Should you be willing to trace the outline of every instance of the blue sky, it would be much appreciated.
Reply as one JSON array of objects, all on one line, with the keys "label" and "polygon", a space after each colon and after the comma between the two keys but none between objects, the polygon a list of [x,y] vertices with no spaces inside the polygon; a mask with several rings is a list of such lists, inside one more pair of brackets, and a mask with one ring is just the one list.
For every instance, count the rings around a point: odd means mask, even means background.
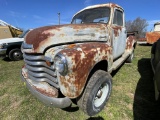
[{"label": "blue sky", "polygon": [[0,19],[14,26],[22,28],[25,30],[27,29],[41,27],[39,26],[57,25],[58,23],[58,17],[57,13],[60,12],[61,14],[61,24],[66,24],[70,23],[71,20],[73,15],[78,11],[84,8],[84,7],[96,4],[101,4],[111,2],[118,4],[124,8],[125,12],[126,20],[133,20],[139,17],[146,19],[149,24],[148,28],[147,28],[149,32],[153,28],[153,24],[158,21],[160,21],[160,15],[159,10],[160,12],[159,4],[160,6],[160,0],[0,0],[0,10],[1,16],[0,14]]}]

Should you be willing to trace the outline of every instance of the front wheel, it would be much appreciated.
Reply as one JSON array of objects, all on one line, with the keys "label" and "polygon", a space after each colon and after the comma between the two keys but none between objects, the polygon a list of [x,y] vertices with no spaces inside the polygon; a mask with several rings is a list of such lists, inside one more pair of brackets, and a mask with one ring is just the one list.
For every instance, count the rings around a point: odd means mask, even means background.
[{"label": "front wheel", "polygon": [[23,55],[20,49],[16,48],[14,49],[12,49],[9,53],[9,58],[12,60],[17,61],[22,59],[23,57]]},{"label": "front wheel", "polygon": [[103,109],[107,102],[111,93],[112,83],[112,78],[109,73],[106,72],[101,70],[99,70],[95,72],[90,79],[85,89],[83,94],[77,99],[77,103],[80,108],[87,114],[90,116],[93,116],[100,112]]}]

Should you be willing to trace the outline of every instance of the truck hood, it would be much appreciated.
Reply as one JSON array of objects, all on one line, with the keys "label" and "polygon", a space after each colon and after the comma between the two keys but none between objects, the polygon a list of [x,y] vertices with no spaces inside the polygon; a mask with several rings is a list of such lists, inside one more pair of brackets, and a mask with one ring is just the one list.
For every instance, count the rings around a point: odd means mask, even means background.
[{"label": "truck hood", "polygon": [[26,37],[25,36],[25,41],[23,45],[29,46],[33,46],[28,48],[32,49],[32,53],[43,53],[46,48],[51,46],[68,44],[69,43],[87,42],[98,41],[106,41],[108,37],[108,28],[106,24],[68,24],[70,25],[65,25],[49,26],[38,28],[35,29],[28,33]]},{"label": "truck hood", "polygon": [[24,38],[7,38],[5,39],[0,39],[0,44],[7,43],[20,42],[24,41]]},{"label": "truck hood", "polygon": [[156,31],[152,32],[147,32],[146,35],[147,43],[153,44],[155,42],[160,38],[160,31]]}]

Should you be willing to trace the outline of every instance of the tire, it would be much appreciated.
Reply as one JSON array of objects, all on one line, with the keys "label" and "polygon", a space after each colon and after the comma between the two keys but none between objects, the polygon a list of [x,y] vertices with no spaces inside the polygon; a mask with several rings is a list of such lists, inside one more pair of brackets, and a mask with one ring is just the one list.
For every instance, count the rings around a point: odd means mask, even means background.
[{"label": "tire", "polygon": [[128,63],[132,63],[134,56],[134,49],[133,51],[129,57],[127,58],[126,62]]},{"label": "tire", "polygon": [[23,57],[23,55],[20,49],[16,48],[14,49],[12,49],[9,53],[9,58],[14,61],[17,61],[22,59]]},{"label": "tire", "polygon": [[155,54],[156,48],[156,43],[158,42],[155,42],[152,46],[151,50],[151,54]]},{"label": "tire", "polygon": [[159,75],[160,71],[160,62],[159,62],[156,68],[154,78],[156,81],[158,89],[159,92],[160,90],[160,73]]},{"label": "tire", "polygon": [[77,99],[77,103],[78,105],[82,110],[82,111],[90,116],[93,116],[100,112],[103,109],[107,102],[111,93],[112,85],[112,78],[109,73],[106,72],[101,70],[98,70],[92,75],[84,91],[81,96]]},{"label": "tire", "polygon": [[154,84],[155,92],[155,100],[158,101],[160,100],[159,97],[159,93],[157,85],[157,81],[154,80]]}]

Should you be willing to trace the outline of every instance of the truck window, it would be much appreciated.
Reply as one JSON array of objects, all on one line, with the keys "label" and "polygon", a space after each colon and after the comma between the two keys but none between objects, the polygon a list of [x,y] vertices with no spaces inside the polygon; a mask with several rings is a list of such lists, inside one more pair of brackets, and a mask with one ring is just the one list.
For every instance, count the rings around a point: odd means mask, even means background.
[{"label": "truck window", "polygon": [[20,38],[24,38],[25,36],[30,30],[27,30],[23,32],[19,37]]},{"label": "truck window", "polygon": [[70,23],[75,24],[90,23],[108,23],[109,18],[110,14],[110,8],[106,7],[102,7],[100,8],[88,9],[81,12],[74,16],[72,22]]},{"label": "truck window", "polygon": [[82,19],[75,19],[74,22],[74,24],[81,24],[82,23]]},{"label": "truck window", "polygon": [[123,26],[123,12],[119,10],[116,9],[114,15],[113,24],[115,24],[119,26]]},{"label": "truck window", "polygon": [[154,31],[160,31],[160,24],[157,24],[156,26],[155,24]]}]

